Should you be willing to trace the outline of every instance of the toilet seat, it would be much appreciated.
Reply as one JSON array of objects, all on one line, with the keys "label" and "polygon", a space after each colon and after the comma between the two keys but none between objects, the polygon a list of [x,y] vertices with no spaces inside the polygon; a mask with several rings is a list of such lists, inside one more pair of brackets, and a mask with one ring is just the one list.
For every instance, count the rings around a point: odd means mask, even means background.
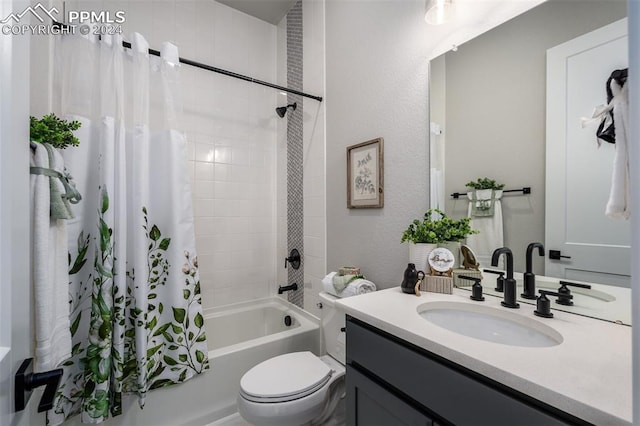
[{"label": "toilet seat", "polygon": [[322,388],[331,378],[333,371],[326,363],[309,351],[284,354],[267,360],[253,367],[242,377],[240,385],[240,394],[247,400],[260,403],[274,403],[292,401],[312,394]]}]

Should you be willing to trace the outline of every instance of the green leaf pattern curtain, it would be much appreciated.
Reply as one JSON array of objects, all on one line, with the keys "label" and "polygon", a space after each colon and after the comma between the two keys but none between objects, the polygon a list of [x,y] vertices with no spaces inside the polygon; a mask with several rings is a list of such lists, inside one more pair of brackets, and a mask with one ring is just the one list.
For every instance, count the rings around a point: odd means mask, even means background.
[{"label": "green leaf pattern curtain", "polygon": [[47,413],[48,424],[56,425],[79,413],[84,423],[98,423],[121,413],[123,394],[133,393],[142,407],[148,390],[183,382],[209,368],[202,310],[189,180],[187,172],[184,134],[177,129],[181,113],[178,49],[169,43],[162,45],[162,59],[147,55],[148,45],[141,35],[133,34],[131,51],[125,51],[119,37],[104,37],[99,41],[88,37],[64,36],[56,41],[55,95],[57,114],[82,122],[77,134],[81,146],[64,150],[65,164],[74,177],[84,200],[73,208],[76,218],[69,221],[70,320],[73,343],[72,357],[64,363],[64,376],[57,393],[54,408]]}]

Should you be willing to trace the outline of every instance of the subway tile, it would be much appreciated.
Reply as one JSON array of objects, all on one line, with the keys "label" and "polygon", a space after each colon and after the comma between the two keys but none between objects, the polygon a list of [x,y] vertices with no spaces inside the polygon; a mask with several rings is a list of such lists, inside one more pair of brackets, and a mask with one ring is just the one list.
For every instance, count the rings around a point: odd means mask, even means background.
[{"label": "subway tile", "polygon": [[196,217],[194,221],[194,226],[196,235],[211,235],[216,233],[216,227],[215,218],[202,216],[200,217]]},{"label": "subway tile", "polygon": [[213,257],[213,267],[214,271],[222,271],[232,269],[232,252],[228,251],[217,251]]},{"label": "subway tile", "polygon": [[217,163],[228,164],[232,164],[232,152],[231,147],[219,145],[215,145],[215,154],[213,160]]},{"label": "subway tile", "polygon": [[214,164],[210,163],[195,161],[194,164],[194,176],[195,180],[213,180],[214,176]]},{"label": "subway tile", "polygon": [[214,260],[215,256],[211,254],[204,254],[198,253],[198,270],[200,274],[201,278],[207,276],[212,276],[214,272]]},{"label": "subway tile", "polygon": [[214,149],[214,145],[205,143],[197,143],[195,149],[196,161],[212,163],[214,161],[214,157],[216,153]]},{"label": "subway tile", "polygon": [[213,234],[218,235],[224,235],[232,233],[229,225],[229,221],[233,219],[229,217],[212,217]]},{"label": "subway tile", "polygon": [[233,216],[233,212],[232,208],[233,206],[231,200],[220,199],[216,199],[213,203],[213,216],[218,217],[228,217]]},{"label": "subway tile", "polygon": [[196,248],[199,255],[212,255],[214,252],[214,245],[216,237],[212,236],[196,235]]},{"label": "subway tile", "polygon": [[227,200],[231,199],[230,195],[232,194],[230,187],[231,182],[221,182],[215,181],[217,182],[213,182],[214,188],[214,199],[223,199]]},{"label": "subway tile", "polygon": [[231,180],[231,165],[226,164],[216,163],[214,166],[214,180],[221,182],[225,182]]},{"label": "subway tile", "polygon": [[210,216],[215,212],[215,205],[214,200],[208,199],[195,199],[193,204],[194,204],[193,208],[195,217]]},{"label": "subway tile", "polygon": [[305,215],[304,220],[304,235],[314,237],[320,238],[324,238],[325,232],[325,220],[324,216],[313,216]]},{"label": "subway tile", "polygon": [[248,166],[252,165],[251,162],[251,150],[244,148],[232,148],[232,164],[235,165]]},{"label": "subway tile", "polygon": [[197,180],[192,187],[193,197],[195,199],[214,199],[214,181],[207,181]]}]

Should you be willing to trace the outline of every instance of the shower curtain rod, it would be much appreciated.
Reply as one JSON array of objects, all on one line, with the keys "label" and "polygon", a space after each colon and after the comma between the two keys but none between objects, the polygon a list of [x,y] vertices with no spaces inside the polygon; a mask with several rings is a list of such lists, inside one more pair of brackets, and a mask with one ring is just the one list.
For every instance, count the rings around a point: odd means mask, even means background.
[{"label": "shower curtain rod", "polygon": [[[238,79],[290,93],[316,100],[322,103],[323,97],[312,95],[296,90],[274,84],[240,74],[188,59],[180,57],[179,62],[187,65],[221,74]],[[148,50],[149,54],[160,57],[160,51],[149,48]],[[123,41],[122,43],[123,47],[130,49],[132,47],[130,42]],[[69,24],[58,23],[60,22],[54,22],[54,26],[67,27]]]}]

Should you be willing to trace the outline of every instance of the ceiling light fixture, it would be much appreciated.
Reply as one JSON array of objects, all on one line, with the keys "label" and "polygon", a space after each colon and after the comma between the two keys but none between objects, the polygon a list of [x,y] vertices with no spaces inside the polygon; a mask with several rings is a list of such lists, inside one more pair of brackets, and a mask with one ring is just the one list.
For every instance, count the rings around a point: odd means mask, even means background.
[{"label": "ceiling light fixture", "polygon": [[425,7],[426,12],[425,15],[425,20],[428,24],[435,25],[439,25],[451,21],[455,14],[455,6],[452,0],[426,0]]}]

